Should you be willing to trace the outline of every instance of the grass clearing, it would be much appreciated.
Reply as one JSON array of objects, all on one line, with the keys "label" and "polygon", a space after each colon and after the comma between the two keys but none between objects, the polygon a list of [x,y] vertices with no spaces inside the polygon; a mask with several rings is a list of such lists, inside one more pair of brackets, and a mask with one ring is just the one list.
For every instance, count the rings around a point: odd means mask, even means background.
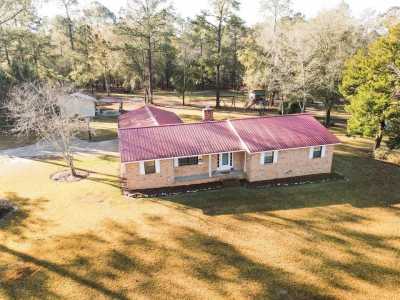
[{"label": "grass clearing", "polygon": [[[241,299],[245,298],[266,299],[397,299],[400,292],[400,167],[372,159],[370,155],[371,140],[345,137],[342,129],[335,129],[344,144],[337,147],[333,170],[344,175],[347,180],[298,186],[257,189],[232,188],[173,197],[148,199],[128,199],[122,196],[119,187],[119,158],[108,155],[82,155],[77,157],[77,166],[92,173],[89,178],[75,183],[57,183],[49,180],[50,175],[65,168],[63,160],[42,160],[0,161],[0,198],[7,198],[20,208],[14,216],[0,222],[0,299],[11,299],[197,299]],[[189,109],[182,114],[198,116],[199,110]]]},{"label": "grass clearing", "polygon": [[33,144],[37,141],[34,137],[24,137],[13,135],[8,135],[0,134],[0,151],[3,150],[20,147]]}]

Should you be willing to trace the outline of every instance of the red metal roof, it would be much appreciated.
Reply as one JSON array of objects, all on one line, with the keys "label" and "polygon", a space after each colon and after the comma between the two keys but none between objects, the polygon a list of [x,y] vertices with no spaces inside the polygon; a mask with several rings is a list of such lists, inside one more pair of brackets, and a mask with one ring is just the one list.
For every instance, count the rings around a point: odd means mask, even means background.
[{"label": "red metal roof", "polygon": [[236,131],[248,149],[252,153],[273,150],[277,150],[325,145],[338,143],[341,142],[312,116],[305,114],[298,115],[289,115],[272,117],[252,118],[233,120],[231,122]]},{"label": "red metal roof", "polygon": [[118,120],[119,128],[134,128],[156,126],[170,124],[175,124],[182,123],[182,121],[175,113],[161,109],[151,105],[146,105],[142,107],[131,111],[121,115]]},{"label": "red metal roof", "polygon": [[146,160],[190,156],[215,153],[241,151],[243,148],[239,139],[232,130],[227,122],[208,122],[206,123],[193,123],[142,128],[120,129],[119,132],[121,158],[122,162]]},{"label": "red metal roof", "polygon": [[130,162],[146,160],[180,157],[239,151],[247,151],[251,153],[273,150],[307,147],[339,143],[338,139],[310,115],[289,115],[273,117],[262,117],[215,122],[192,123],[136,128],[120,128],[119,133],[121,158],[122,162]]}]

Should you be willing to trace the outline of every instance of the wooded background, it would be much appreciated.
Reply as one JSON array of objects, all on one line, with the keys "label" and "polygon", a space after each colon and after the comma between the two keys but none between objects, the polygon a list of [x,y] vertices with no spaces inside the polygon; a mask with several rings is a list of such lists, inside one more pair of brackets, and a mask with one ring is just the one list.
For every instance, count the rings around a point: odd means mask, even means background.
[{"label": "wooded background", "polygon": [[[48,1],[47,5],[57,5],[63,8],[63,14],[44,19],[38,15],[38,3],[33,0],[2,0],[0,4],[0,101],[4,102],[11,87],[26,82],[41,81],[72,84],[76,87],[92,91],[117,92],[143,92],[147,102],[152,102],[154,89],[175,90],[181,95],[184,104],[186,92],[196,90],[215,90],[215,106],[220,107],[221,90],[265,89],[269,101],[297,102],[302,109],[309,100],[316,100],[322,102],[326,111],[326,125],[330,125],[330,114],[332,107],[345,97],[351,97],[350,89],[340,89],[347,62],[361,49],[367,50],[370,44],[388,35],[390,29],[400,21],[400,8],[395,6],[382,15],[373,14],[363,19],[353,17],[347,4],[343,3],[334,9],[323,11],[313,18],[306,18],[301,12],[293,11],[290,0],[262,0],[262,10],[253,13],[264,15],[264,22],[251,26],[238,16],[239,0],[210,0],[210,8],[191,19],[182,19],[176,15],[170,3],[165,0],[129,0],[117,15],[95,0],[82,9],[77,0],[64,0]],[[396,84],[392,82],[390,88],[393,95]],[[377,129],[366,133],[374,136]],[[399,66],[398,62],[393,61],[393,66]]]}]

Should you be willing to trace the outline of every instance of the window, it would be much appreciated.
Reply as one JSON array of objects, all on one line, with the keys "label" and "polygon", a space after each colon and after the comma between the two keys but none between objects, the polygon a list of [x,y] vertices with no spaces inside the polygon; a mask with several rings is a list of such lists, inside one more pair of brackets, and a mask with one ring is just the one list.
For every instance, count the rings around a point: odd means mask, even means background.
[{"label": "window", "polygon": [[221,156],[221,158],[222,164],[220,165],[224,166],[229,165],[229,160],[230,158],[229,153],[224,153]]},{"label": "window", "polygon": [[199,163],[199,157],[195,156],[196,157],[189,157],[179,158],[178,161],[178,166],[183,166],[194,165],[198,165]]},{"label": "window", "polygon": [[323,147],[321,146],[317,147],[314,147],[313,149],[313,153],[312,158],[314,159],[321,158],[322,156]]},{"label": "window", "polygon": [[144,164],[144,172],[146,175],[151,174],[155,174],[156,172],[156,163],[153,159],[153,161],[145,161]]},{"label": "window", "polygon": [[272,151],[264,152],[260,154],[260,163],[261,165],[276,164],[278,160],[278,151],[276,150],[277,151]]},{"label": "window", "polygon": [[272,151],[270,152],[265,152],[264,155],[264,164],[270,164],[274,163],[274,152]]}]

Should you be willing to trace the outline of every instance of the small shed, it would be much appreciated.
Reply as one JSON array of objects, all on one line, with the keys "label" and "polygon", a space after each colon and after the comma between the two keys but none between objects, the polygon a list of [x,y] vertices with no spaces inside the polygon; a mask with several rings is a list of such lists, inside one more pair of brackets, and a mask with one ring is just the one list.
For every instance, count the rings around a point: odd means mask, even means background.
[{"label": "small shed", "polygon": [[78,92],[69,95],[65,97],[60,100],[60,106],[64,108],[67,115],[73,117],[77,116],[81,118],[90,118],[95,117],[96,113],[96,108],[97,100],[95,97]]}]

